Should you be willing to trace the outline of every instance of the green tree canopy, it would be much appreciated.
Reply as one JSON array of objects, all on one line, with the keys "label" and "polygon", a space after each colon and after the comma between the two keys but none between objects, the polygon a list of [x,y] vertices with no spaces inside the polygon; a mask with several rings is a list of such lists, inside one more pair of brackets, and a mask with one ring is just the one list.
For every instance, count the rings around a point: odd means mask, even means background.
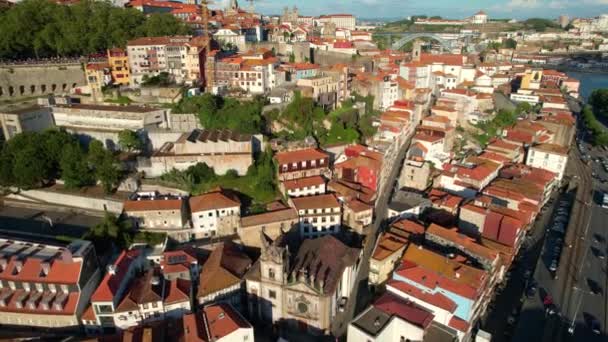
[{"label": "green tree canopy", "polygon": [[124,47],[127,41],[136,37],[149,36],[183,34],[189,33],[188,27],[178,19],[169,14],[154,14],[147,16],[135,9],[114,7],[109,2],[103,1],[83,0],[71,6],[60,5],[48,0],[25,0],[0,13],[0,58],[12,59],[63,56],[77,56],[94,53],[105,52],[105,49],[117,46]]},{"label": "green tree canopy", "polygon": [[597,89],[593,91],[589,98],[588,103],[593,107],[593,111],[598,115],[603,116],[608,116],[608,87],[603,89]]},{"label": "green tree canopy", "polygon": [[119,139],[119,145],[123,148],[127,149],[128,151],[139,150],[143,149],[143,142],[139,137],[136,132],[127,129],[120,132],[118,137]]},{"label": "green tree canopy", "polygon": [[93,185],[95,181],[95,178],[88,165],[85,153],[79,144],[71,144],[64,147],[60,161],[61,177],[64,183],[67,188],[80,188],[84,186]]}]

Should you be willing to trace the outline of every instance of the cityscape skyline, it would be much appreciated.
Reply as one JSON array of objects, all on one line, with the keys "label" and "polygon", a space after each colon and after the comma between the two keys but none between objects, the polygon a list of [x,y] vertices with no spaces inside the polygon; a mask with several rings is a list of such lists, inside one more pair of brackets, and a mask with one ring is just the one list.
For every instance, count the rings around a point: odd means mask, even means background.
[{"label": "cityscape skyline", "polygon": [[[528,18],[533,17],[554,18],[564,14],[573,17],[583,17],[596,16],[606,9],[608,1],[604,0],[582,0],[577,2],[560,0],[509,0],[505,1],[491,0],[472,0],[456,2],[445,0],[440,0],[432,2],[417,0],[404,1],[394,0],[355,0],[349,1],[341,0],[329,1],[313,0],[303,3],[293,0],[278,1],[270,0],[255,1],[256,10],[265,14],[280,14],[285,6],[298,6],[302,15],[318,15],[324,13],[351,13],[359,17],[368,19],[373,18],[401,18],[413,15],[436,15],[451,18],[457,18],[469,16],[480,10],[487,12],[491,18]],[[241,6],[247,6],[243,2]],[[229,2],[225,0],[222,4]],[[542,12],[537,11],[542,8]]]}]

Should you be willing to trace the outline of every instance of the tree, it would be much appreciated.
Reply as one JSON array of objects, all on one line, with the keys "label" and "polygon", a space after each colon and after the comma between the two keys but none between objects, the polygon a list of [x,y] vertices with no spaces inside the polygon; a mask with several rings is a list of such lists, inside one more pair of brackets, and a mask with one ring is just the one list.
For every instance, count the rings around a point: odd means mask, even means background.
[{"label": "tree", "polygon": [[0,11],[0,58],[18,59],[63,56],[77,56],[100,52],[115,46],[124,47],[127,41],[136,37],[184,34],[190,33],[188,26],[180,20],[167,13],[147,15],[133,8],[118,8],[105,1],[82,0],[70,6],[59,5],[48,0],[24,0],[4,11]]},{"label": "tree", "polygon": [[144,75],[142,79],[141,85],[147,87],[154,87],[152,86],[164,87],[168,86],[174,83],[169,73],[167,72],[162,72],[157,75],[152,76]]},{"label": "tree", "polygon": [[132,242],[133,238],[133,232],[128,222],[122,221],[113,214],[106,212],[103,221],[88,231],[83,237],[84,239],[93,241],[97,251],[102,251],[109,250],[114,245],[120,249],[127,249]]},{"label": "tree", "polygon": [[603,89],[597,89],[593,91],[589,98],[588,103],[592,106],[595,113],[600,116],[608,116],[608,88]]},{"label": "tree", "polygon": [[504,41],[503,42],[503,47],[509,49],[516,49],[517,45],[517,43],[514,39],[510,38],[509,38]]},{"label": "tree", "polygon": [[97,180],[102,184],[103,189],[106,194],[110,194],[120,180],[120,172],[117,166],[116,166],[114,157],[109,152],[104,155],[102,160],[96,167],[95,172]]},{"label": "tree", "polygon": [[143,147],[143,143],[139,137],[137,136],[136,132],[127,129],[120,132],[119,135],[119,142],[120,146],[126,149],[130,152],[136,150],[141,150]]},{"label": "tree", "polygon": [[40,186],[46,179],[48,172],[44,163],[44,158],[40,152],[40,149],[30,145],[20,150],[18,154],[14,156],[13,163],[13,179],[16,186],[27,189]]},{"label": "tree", "polygon": [[103,143],[98,140],[94,140],[89,143],[87,156],[89,161],[90,165],[94,168],[101,164],[109,151],[104,148]]},{"label": "tree", "polygon": [[295,55],[292,51],[292,53],[290,53],[289,58],[289,62],[291,63],[295,63]]},{"label": "tree", "polygon": [[80,146],[76,144],[72,144],[65,146],[60,162],[61,177],[67,188],[81,188],[81,187],[94,184],[94,178],[92,173],[88,166],[86,157],[84,152]]}]

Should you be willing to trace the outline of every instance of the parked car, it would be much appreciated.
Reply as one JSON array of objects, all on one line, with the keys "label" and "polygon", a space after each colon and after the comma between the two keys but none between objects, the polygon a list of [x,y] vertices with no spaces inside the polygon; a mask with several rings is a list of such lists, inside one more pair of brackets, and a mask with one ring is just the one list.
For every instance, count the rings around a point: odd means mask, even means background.
[{"label": "parked car", "polygon": [[601,295],[603,291],[599,283],[598,283],[594,280],[588,278],[587,281],[587,283],[591,292],[595,295]]},{"label": "parked car", "polygon": [[533,284],[529,286],[526,292],[526,296],[529,298],[531,298],[535,296],[537,291],[537,286],[534,284]]},{"label": "parked car", "polygon": [[598,335],[601,334],[601,326],[599,322],[595,317],[589,316],[589,318],[587,321],[587,323],[590,329],[593,333]]},{"label": "parked car", "polygon": [[556,272],[558,267],[558,264],[557,259],[553,259],[549,267],[549,271],[554,272]]}]

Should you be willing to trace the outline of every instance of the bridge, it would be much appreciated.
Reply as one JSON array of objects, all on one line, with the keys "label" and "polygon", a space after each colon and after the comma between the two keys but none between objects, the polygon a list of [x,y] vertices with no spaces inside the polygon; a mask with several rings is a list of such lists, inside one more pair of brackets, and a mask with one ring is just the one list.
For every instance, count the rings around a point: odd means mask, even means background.
[{"label": "bridge", "polygon": [[449,33],[427,32],[388,32],[384,33],[374,33],[374,35],[388,37],[389,41],[395,36],[400,38],[391,44],[391,48],[394,50],[398,50],[410,41],[421,38],[429,38],[439,42],[441,46],[449,50],[454,48],[459,40],[470,38],[474,34],[470,33]]}]

